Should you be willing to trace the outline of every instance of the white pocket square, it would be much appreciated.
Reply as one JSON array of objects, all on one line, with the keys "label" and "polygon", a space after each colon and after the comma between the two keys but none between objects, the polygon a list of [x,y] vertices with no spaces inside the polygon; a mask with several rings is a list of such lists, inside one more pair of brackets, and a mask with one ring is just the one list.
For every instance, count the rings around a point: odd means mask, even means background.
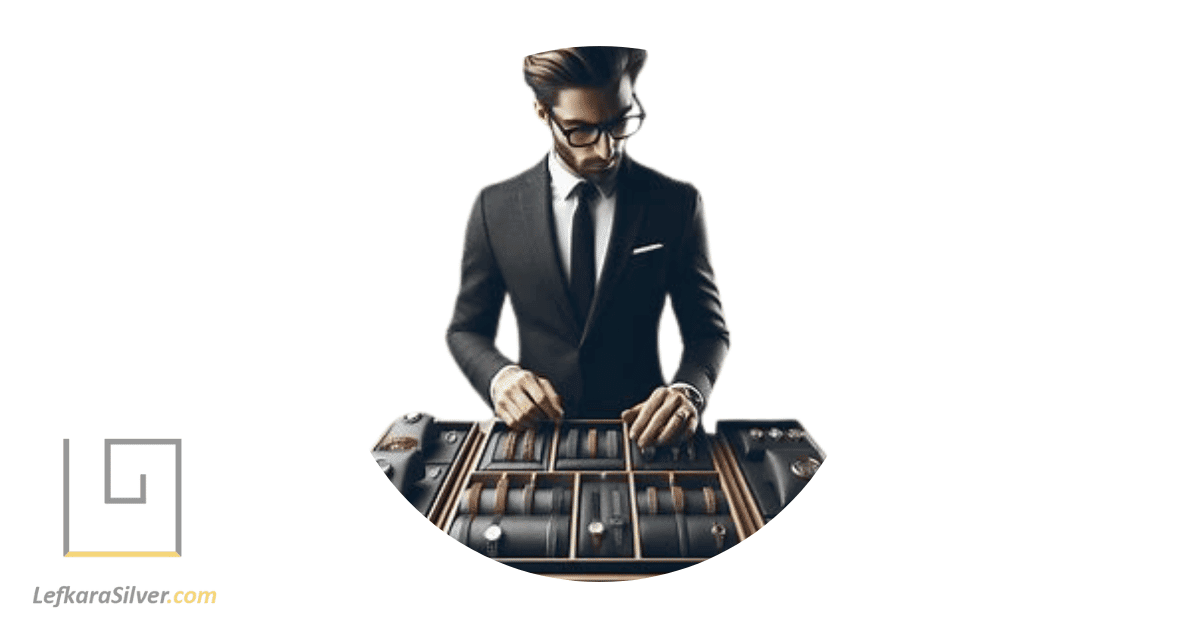
[{"label": "white pocket square", "polygon": [[632,255],[637,255],[659,249],[664,247],[663,243],[655,243],[636,248],[632,251]]}]

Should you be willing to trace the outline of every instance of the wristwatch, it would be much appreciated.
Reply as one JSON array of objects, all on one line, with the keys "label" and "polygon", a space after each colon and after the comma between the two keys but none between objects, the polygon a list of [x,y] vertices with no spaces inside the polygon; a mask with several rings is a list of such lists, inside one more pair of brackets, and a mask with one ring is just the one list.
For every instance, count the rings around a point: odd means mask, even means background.
[{"label": "wristwatch", "polygon": [[714,540],[717,551],[721,551],[724,549],[725,539],[727,532],[726,527],[719,522],[714,522],[710,530]]},{"label": "wristwatch", "polygon": [[602,544],[606,528],[603,522],[599,520],[594,520],[587,525],[587,530],[591,538],[593,549],[594,551],[598,552]]},{"label": "wristwatch", "polygon": [[486,545],[486,551],[488,555],[494,558],[499,554],[499,543],[503,535],[503,531],[499,524],[493,523],[484,530],[483,535]]},{"label": "wristwatch", "polygon": [[669,386],[682,393],[692,405],[698,414],[702,413],[704,401],[703,397],[697,389],[693,386],[684,382],[678,382]]}]

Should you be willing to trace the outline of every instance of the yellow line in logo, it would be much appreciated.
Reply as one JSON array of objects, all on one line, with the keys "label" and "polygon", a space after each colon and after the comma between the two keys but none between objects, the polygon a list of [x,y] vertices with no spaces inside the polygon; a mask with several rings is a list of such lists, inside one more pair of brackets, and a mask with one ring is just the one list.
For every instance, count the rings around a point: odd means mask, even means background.
[{"label": "yellow line in logo", "polygon": [[179,553],[172,551],[162,551],[158,552],[148,551],[70,551],[64,556],[69,557],[180,557]]}]

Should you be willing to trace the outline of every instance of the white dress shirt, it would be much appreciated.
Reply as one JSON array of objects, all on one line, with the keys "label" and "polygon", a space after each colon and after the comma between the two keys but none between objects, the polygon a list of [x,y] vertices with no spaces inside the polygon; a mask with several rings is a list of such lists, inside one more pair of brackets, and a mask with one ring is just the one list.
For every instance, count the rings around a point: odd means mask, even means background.
[{"label": "white dress shirt", "polygon": [[[569,279],[571,275],[571,242],[574,213],[578,205],[578,195],[572,193],[576,186],[586,180],[572,172],[562,161],[556,150],[551,149],[548,164],[552,209],[559,256],[564,276]],[[603,187],[597,186],[599,193],[593,207],[594,242],[596,278],[598,284],[601,277],[614,222],[617,191],[615,186],[610,186],[607,195]]]}]

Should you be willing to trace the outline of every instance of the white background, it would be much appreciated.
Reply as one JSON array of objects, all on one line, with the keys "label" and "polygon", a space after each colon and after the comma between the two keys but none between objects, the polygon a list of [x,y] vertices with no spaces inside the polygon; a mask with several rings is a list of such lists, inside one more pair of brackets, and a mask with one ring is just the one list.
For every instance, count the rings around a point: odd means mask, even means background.
[{"label": "white background", "polygon": [[[513,3],[491,8],[352,2],[9,2],[0,12],[0,413],[6,433],[0,471],[4,501],[2,614],[16,623],[190,625],[266,621],[313,625],[485,623],[491,625],[801,624],[820,625],[1196,625],[1196,438],[1200,303],[1197,294],[1200,139],[1197,15],[1187,2],[1033,2],[802,3],[788,11],[760,2],[695,5]],[[530,167],[549,146],[519,72],[524,54],[581,43],[635,45],[651,53],[637,89],[649,115],[629,153],[702,191],[733,345],[706,419],[799,417],[830,455],[817,478],[782,516],[735,551],[674,575],[635,583],[587,586],[522,574],[473,554],[421,520],[381,476],[367,449],[393,417],[421,408],[446,419],[482,419],[486,411],[444,348],[467,212],[478,188]],[[61,438],[183,438],[183,558],[177,559],[67,559],[61,558]],[[217,605],[49,608],[31,605],[33,589],[61,586],[218,590]]]},{"label": "white background", "polygon": [[70,551],[175,551],[176,547],[176,445],[116,444],[111,447],[110,474],[110,495],[114,498],[137,498],[141,493],[140,475],[146,475],[145,502],[140,504],[105,504],[104,447],[102,439],[87,441],[72,439],[70,445],[70,534],[69,547]]}]

